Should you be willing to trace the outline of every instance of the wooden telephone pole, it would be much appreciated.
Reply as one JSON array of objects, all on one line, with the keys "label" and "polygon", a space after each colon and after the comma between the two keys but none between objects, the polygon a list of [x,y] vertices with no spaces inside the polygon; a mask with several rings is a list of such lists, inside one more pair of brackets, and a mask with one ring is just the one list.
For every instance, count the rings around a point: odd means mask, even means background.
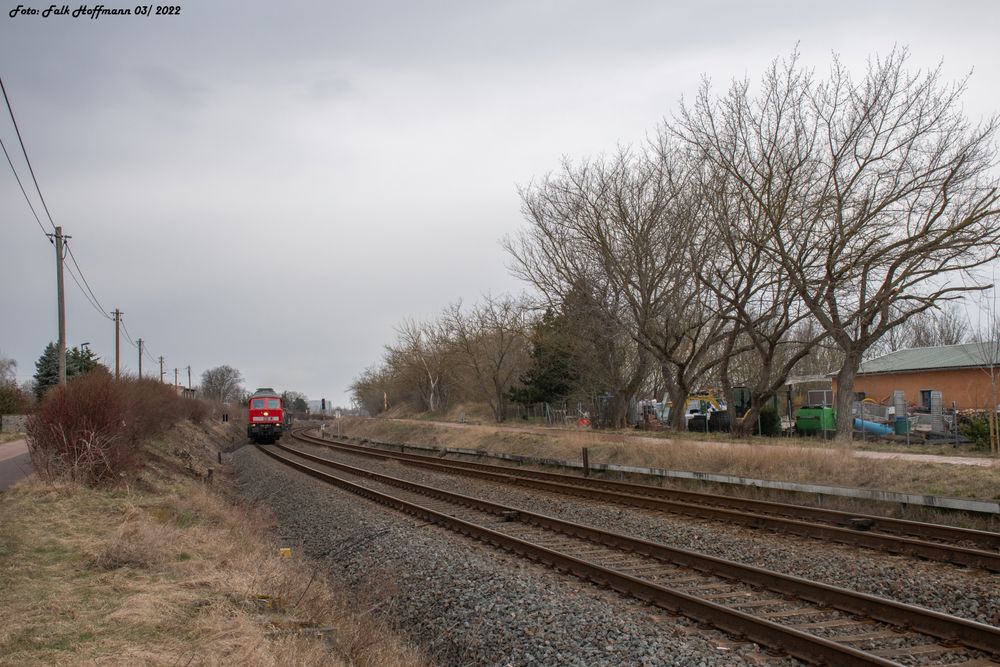
[{"label": "wooden telephone pole", "polygon": [[188,381],[188,389],[191,390],[192,388],[191,370],[191,366],[189,365],[185,368],[187,369]]},{"label": "wooden telephone pole", "polygon": [[175,367],[174,371],[175,377],[175,387],[180,385],[179,384],[178,377],[178,373],[179,369]]},{"label": "wooden telephone pole", "polygon": [[164,367],[164,357],[160,355],[159,359],[160,371],[160,375],[161,385],[164,381],[164,376],[165,372]]},{"label": "wooden telephone pole", "polygon": [[58,381],[60,386],[66,386],[66,332],[63,263],[64,257],[64,240],[72,237],[63,236],[61,226],[55,226],[55,234],[47,235],[53,240],[56,251],[57,285],[58,319]]},{"label": "wooden telephone pole", "polygon": [[121,315],[123,314],[117,307],[113,312],[115,319],[116,338],[115,343],[115,378],[116,380],[120,379],[120,331]]},{"label": "wooden telephone pole", "polygon": [[138,349],[138,373],[139,379],[142,379],[142,363],[143,351],[142,347],[143,345],[143,341],[142,337],[137,339]]}]

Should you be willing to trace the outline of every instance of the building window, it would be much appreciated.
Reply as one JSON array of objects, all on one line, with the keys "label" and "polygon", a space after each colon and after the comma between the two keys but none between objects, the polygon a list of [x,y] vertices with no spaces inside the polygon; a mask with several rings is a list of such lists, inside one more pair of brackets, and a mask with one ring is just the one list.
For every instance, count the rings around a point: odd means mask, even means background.
[{"label": "building window", "polygon": [[920,394],[921,404],[923,408],[929,411],[931,407],[931,396],[932,390],[920,390]]}]

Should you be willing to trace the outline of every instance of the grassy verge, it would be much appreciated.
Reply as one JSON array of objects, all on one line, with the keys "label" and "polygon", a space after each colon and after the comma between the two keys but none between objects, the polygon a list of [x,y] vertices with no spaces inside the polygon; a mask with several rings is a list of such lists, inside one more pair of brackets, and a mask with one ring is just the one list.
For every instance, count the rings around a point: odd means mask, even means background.
[{"label": "grassy verge", "polygon": [[499,426],[473,425],[460,427],[440,423],[379,419],[344,419],[344,433],[392,442],[409,442],[447,447],[460,447],[541,457],[580,460],[582,446],[590,448],[590,462],[708,472],[787,481],[882,489],[913,493],[985,499],[1000,499],[1000,468],[856,458],[850,450],[799,445],[793,442],[781,441],[784,447],[714,447],[699,445],[697,440],[664,439],[660,442],[636,441],[631,434],[551,429],[520,430],[510,423]]},{"label": "grassy verge", "polygon": [[24,439],[25,435],[23,432],[17,432],[13,433],[0,433],[0,444],[2,444],[16,440]]},{"label": "grassy verge", "polygon": [[214,474],[213,486],[206,482],[207,467],[215,465],[214,442],[227,442],[229,434],[216,427],[197,428],[185,422],[153,443],[138,476],[111,488],[97,489],[66,483],[45,484],[31,477],[0,496],[0,603],[5,623],[0,624],[0,665],[91,664],[203,665],[208,664],[271,665],[421,665],[424,659],[374,620],[353,610],[349,602],[333,590],[316,566],[296,554],[282,558],[263,512],[240,507],[227,497],[225,475]]}]

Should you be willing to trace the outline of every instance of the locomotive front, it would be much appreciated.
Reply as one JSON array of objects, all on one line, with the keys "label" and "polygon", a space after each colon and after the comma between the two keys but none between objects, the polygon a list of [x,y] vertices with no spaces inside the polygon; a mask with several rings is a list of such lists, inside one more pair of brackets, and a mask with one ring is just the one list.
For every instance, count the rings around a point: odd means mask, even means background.
[{"label": "locomotive front", "polygon": [[272,443],[276,441],[281,437],[284,425],[282,398],[271,388],[260,388],[251,396],[248,406],[248,413],[247,434],[252,441],[259,444]]}]

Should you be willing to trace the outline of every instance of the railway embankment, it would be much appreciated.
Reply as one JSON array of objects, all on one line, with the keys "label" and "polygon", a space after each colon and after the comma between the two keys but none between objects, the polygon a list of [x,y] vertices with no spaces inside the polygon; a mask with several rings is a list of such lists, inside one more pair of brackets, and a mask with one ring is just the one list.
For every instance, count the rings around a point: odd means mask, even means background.
[{"label": "railway embankment", "polygon": [[280,539],[273,530],[273,517],[264,509],[247,503],[233,490],[228,454],[219,454],[242,441],[240,426],[205,421],[198,425],[183,420],[142,444],[134,468],[120,478],[95,485],[60,479],[46,481],[33,475],[0,494],[0,602],[5,622],[0,627],[0,665],[85,664],[395,665],[427,665],[426,659],[329,582],[323,571],[296,545]]}]

